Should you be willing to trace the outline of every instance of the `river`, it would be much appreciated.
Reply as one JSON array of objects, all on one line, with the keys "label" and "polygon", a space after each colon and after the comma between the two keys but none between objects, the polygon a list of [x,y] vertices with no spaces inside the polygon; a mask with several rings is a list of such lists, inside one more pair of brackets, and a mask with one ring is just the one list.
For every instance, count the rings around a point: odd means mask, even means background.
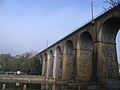
[{"label": "river", "polygon": [[10,82],[12,83],[8,82],[10,83],[6,82],[0,82],[0,90],[120,90],[120,89],[109,89],[111,88],[107,89],[103,88],[97,88],[100,86],[95,86],[95,85],[87,87],[87,89],[82,89],[81,86],[63,86],[52,84],[42,84],[38,83],[40,84],[36,83],[20,83],[18,82],[14,83]]},{"label": "river", "polygon": [[[34,84],[28,84],[28,83],[18,83],[17,81],[16,83],[4,83],[2,82],[0,83],[0,90],[83,90],[83,89],[80,89],[80,87],[78,86],[77,87],[75,86],[75,87],[67,87],[67,86],[57,86],[57,85],[50,85],[50,84],[37,84],[37,83],[34,83]],[[84,90],[86,90],[84,89]],[[88,89],[87,90],[88,90]]]},{"label": "river", "polygon": [[50,84],[52,85],[48,84],[40,84],[36,83],[32,84],[28,83],[30,84],[26,83],[18,83],[20,82],[12,83],[8,83],[0,82],[0,90],[91,90],[89,89],[81,89],[80,86],[73,86],[75,87],[71,86],[67,87],[69,86],[60,86],[54,85]]}]

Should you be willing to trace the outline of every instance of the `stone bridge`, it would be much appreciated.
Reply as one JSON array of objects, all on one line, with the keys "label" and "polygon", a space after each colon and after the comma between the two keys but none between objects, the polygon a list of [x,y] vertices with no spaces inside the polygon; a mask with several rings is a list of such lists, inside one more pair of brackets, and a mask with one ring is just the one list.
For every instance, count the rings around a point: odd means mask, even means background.
[{"label": "stone bridge", "polygon": [[42,71],[41,75],[45,77],[47,81],[53,80],[56,81],[76,82],[83,82],[87,83],[91,82],[106,83],[111,80],[118,80],[119,76],[118,64],[116,48],[116,35],[120,28],[120,5],[117,6],[113,8],[101,15],[94,19],[93,21],[89,22],[75,31],[57,42],[39,53],[35,57],[39,58],[39,59],[41,62],[42,67]]}]

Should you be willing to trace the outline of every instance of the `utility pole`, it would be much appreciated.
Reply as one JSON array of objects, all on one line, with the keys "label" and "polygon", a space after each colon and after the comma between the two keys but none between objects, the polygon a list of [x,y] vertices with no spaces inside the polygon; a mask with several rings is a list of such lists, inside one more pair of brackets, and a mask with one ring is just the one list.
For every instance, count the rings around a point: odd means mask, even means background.
[{"label": "utility pole", "polygon": [[48,38],[47,40],[47,49],[48,47]]},{"label": "utility pole", "polygon": [[92,19],[91,23],[94,24],[94,6],[93,8],[94,4],[94,1],[91,1],[91,15]]}]

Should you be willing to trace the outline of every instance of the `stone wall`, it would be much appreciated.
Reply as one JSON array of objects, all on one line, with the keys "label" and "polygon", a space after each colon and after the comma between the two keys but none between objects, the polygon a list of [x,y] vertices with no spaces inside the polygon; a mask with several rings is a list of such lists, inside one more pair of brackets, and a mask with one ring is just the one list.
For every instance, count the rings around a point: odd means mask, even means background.
[{"label": "stone wall", "polygon": [[[47,77],[48,78],[54,79],[59,81],[78,82],[90,82],[92,81],[101,83],[105,83],[109,80],[116,79],[118,79],[118,65],[117,58],[115,41],[117,33],[120,28],[120,4],[112,9],[96,18],[95,20],[94,18],[94,23],[89,22],[89,23],[78,29],[74,32],[62,39],[46,49],[39,53],[38,56],[42,56],[43,58],[43,69],[42,75]],[[51,60],[50,51],[53,52],[52,57],[53,57]],[[59,54],[57,48],[57,46],[61,50]],[[52,76],[50,77],[49,78],[49,73]]]}]

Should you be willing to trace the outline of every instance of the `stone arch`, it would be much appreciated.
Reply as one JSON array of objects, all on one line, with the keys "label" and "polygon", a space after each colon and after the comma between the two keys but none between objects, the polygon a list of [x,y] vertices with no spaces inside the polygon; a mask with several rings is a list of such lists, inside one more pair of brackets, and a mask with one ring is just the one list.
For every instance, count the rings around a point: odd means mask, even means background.
[{"label": "stone arch", "polygon": [[50,50],[49,55],[50,55],[49,58],[49,76],[52,77],[53,75],[53,71],[54,59],[54,54],[52,50]]},{"label": "stone arch", "polygon": [[42,75],[45,76],[46,76],[47,70],[47,54],[46,52],[43,56],[43,62],[42,71]]},{"label": "stone arch", "polygon": [[[71,81],[75,80],[75,52],[74,52],[74,46],[73,46],[73,42],[71,40],[67,40],[65,44],[65,48],[64,49],[65,51],[64,51],[64,62],[65,62],[64,67],[66,68],[64,69],[65,70],[63,74],[63,77],[64,79]],[[64,75],[64,74],[66,74]],[[65,77],[64,77],[65,76]]]},{"label": "stone arch", "polygon": [[56,70],[56,78],[59,80],[63,79],[62,78],[62,62],[63,64],[62,55],[62,51],[60,46],[57,46],[56,49],[56,67],[57,65]]},{"label": "stone arch", "polygon": [[43,65],[43,56],[41,55],[39,56],[40,60],[40,75],[42,75],[42,71]]},{"label": "stone arch", "polygon": [[83,32],[80,36],[78,40],[77,53],[77,60],[79,64],[78,65],[78,79],[82,81],[90,81],[92,76],[93,70],[93,64],[92,66],[93,58],[93,39],[90,33],[86,31],[84,32]]},{"label": "stone arch", "polygon": [[80,49],[85,50],[93,50],[93,39],[90,33],[86,31],[84,32],[80,35],[79,41],[79,45]]},{"label": "stone arch", "polygon": [[116,36],[118,32],[118,31],[120,28],[120,18],[114,17],[112,17],[108,19],[103,23],[102,28],[100,31],[99,35],[98,39],[99,37],[99,41],[98,54],[99,52],[98,57],[98,75],[101,82],[106,82],[107,80],[116,79],[117,79],[119,75],[118,72],[118,64],[117,59],[116,44]]},{"label": "stone arch", "polygon": [[41,55],[39,56],[40,60],[40,63],[42,66],[43,62],[43,56]]},{"label": "stone arch", "polygon": [[120,18],[114,17],[112,17],[108,19],[103,23],[102,28],[100,31],[99,37],[99,41],[103,42],[114,43],[116,42],[116,37],[117,33],[120,28]]}]

